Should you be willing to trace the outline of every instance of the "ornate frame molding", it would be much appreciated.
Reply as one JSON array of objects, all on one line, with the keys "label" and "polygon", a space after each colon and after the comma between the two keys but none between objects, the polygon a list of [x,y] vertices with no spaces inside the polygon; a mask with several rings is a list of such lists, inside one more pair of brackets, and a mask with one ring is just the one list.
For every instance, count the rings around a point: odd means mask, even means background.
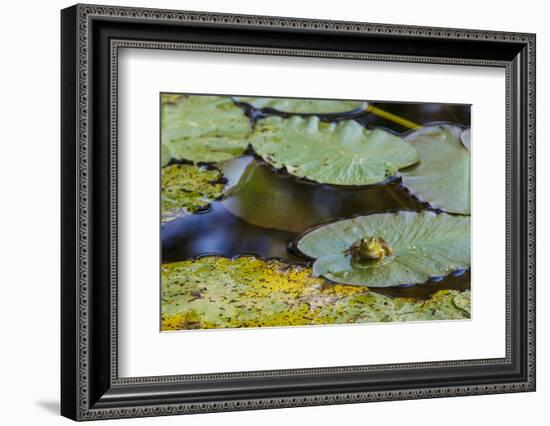
[{"label": "ornate frame molding", "polygon": [[[63,289],[74,286],[76,305],[73,314],[64,316],[63,321],[73,317],[77,324],[75,340],[69,345],[78,352],[73,366],[75,382],[69,388],[77,393],[76,406],[65,395],[66,405],[64,415],[80,420],[270,408],[439,397],[526,391],[535,390],[535,36],[531,34],[347,22],[148,9],[78,5],[65,14],[75,27],[68,31],[76,37],[74,60],[76,104],[63,106],[77,109],[74,140],[64,140],[64,146],[74,143],[76,167],[74,174],[75,249],[63,262],[75,261],[76,279],[65,281]],[[92,22],[98,19],[139,22],[145,24],[206,24],[237,28],[280,29],[294,31],[311,31],[339,34],[382,35],[386,37],[408,37],[425,39],[500,42],[525,46],[526,67],[525,90],[526,102],[524,114],[527,137],[525,151],[526,180],[520,190],[524,191],[526,219],[526,348],[525,379],[497,384],[462,385],[378,391],[342,392],[296,396],[277,396],[266,398],[242,398],[212,401],[113,406],[99,402],[90,388],[90,376],[95,373],[90,364],[91,348],[90,312],[91,224],[92,207],[90,146],[91,87]],[[512,239],[512,195],[515,188],[512,179],[512,161],[520,161],[512,155],[512,139],[517,129],[511,129],[514,86],[522,83],[513,81],[514,61],[428,56],[414,56],[288,48],[256,47],[158,41],[111,39],[110,44],[110,137],[111,141],[110,208],[111,222],[110,257],[111,261],[110,330],[111,357],[109,369],[110,386],[116,389],[132,385],[155,385],[188,382],[290,376],[318,375],[427,368],[467,367],[510,364],[512,353],[512,309],[513,279],[510,258],[513,252]],[[437,63],[502,67],[506,69],[507,137],[507,174],[506,191],[507,195],[506,330],[506,358],[492,359],[372,366],[216,374],[195,376],[169,376],[121,379],[117,372],[117,192],[117,116],[118,52],[119,48],[143,48],[209,51],[245,54],[288,55],[382,61]]]}]

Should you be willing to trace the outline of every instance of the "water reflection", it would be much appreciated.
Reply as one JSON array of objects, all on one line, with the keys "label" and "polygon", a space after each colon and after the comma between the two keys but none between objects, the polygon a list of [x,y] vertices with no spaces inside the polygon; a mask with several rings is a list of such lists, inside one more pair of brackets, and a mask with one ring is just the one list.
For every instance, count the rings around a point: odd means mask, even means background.
[{"label": "water reflection", "polygon": [[297,257],[287,250],[287,244],[297,234],[287,231],[262,228],[247,222],[231,214],[218,202],[214,202],[206,213],[189,215],[165,224],[161,227],[162,245],[162,262],[171,262],[188,259],[205,254],[213,254],[230,257],[246,254],[253,254],[266,258],[278,257],[287,259],[294,262],[303,262],[303,259]]},{"label": "water reflection", "polygon": [[460,291],[470,289],[470,271],[463,271],[462,275],[450,275],[438,281],[430,281],[424,284],[418,285],[405,285],[393,287],[381,288],[371,288],[371,290],[385,295],[391,297],[402,297],[420,299],[426,299],[439,290],[458,290]]}]

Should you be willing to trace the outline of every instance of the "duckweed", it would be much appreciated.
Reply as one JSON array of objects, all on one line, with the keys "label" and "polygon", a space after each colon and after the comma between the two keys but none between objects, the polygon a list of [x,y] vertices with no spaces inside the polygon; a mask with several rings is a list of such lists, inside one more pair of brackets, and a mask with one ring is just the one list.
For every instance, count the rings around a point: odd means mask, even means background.
[{"label": "duckweed", "polygon": [[425,301],[406,298],[392,298],[370,291],[367,287],[335,284],[313,276],[311,268],[289,264],[276,260],[266,261],[252,257],[243,257],[232,260],[220,257],[206,257],[197,259],[162,265],[162,316],[161,327],[163,331],[217,328],[268,327],[332,324],[432,320],[469,319],[470,291],[440,290]]},{"label": "duckweed", "polygon": [[188,164],[174,164],[162,168],[161,201],[161,214],[163,223],[169,221],[186,214],[193,213],[209,205],[210,201],[219,197],[222,195],[224,186],[220,181],[222,177],[221,173],[215,169],[210,169]]}]

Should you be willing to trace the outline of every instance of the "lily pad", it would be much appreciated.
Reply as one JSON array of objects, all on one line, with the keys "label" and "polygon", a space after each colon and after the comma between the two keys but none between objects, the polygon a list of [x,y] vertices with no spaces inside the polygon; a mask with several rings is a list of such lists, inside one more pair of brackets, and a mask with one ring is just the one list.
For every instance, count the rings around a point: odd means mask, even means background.
[{"label": "lily pad", "polygon": [[163,167],[169,163],[171,159],[171,156],[169,151],[165,145],[161,145],[161,166]]},{"label": "lily pad", "polygon": [[[402,211],[398,213],[375,214],[337,221],[311,230],[299,237],[295,245],[300,252],[309,257],[316,259],[312,269],[315,273],[337,283],[376,287],[388,287],[403,284],[419,284],[427,282],[431,277],[445,276],[456,270],[470,268],[470,222],[469,217],[435,213],[430,211],[414,212]],[[386,257],[382,256],[377,263],[370,265],[365,262],[362,266],[353,256],[350,250],[354,244],[367,237],[380,238],[389,246]]]},{"label": "lily pad", "polygon": [[162,144],[168,156],[174,159],[208,163],[222,161],[241,155],[247,149],[248,143],[246,139],[250,131],[250,123],[243,110],[237,106],[227,97],[217,96],[187,95],[171,103],[164,103],[162,107],[162,129],[161,134]]},{"label": "lily pad", "polygon": [[399,169],[416,164],[420,159],[413,146],[399,137],[380,129],[368,130],[352,119],[333,123],[323,123],[315,116],[304,118],[295,116],[290,118],[272,117],[260,120],[256,124],[250,140],[255,151],[266,161],[276,168],[285,168],[290,174],[321,183],[358,186],[380,183],[397,174]]},{"label": "lily pad", "polygon": [[470,214],[470,167],[469,134],[464,135],[461,127],[448,125],[437,125],[425,127],[410,134],[405,138],[417,149],[421,159],[420,163],[413,169],[402,172],[402,182],[405,187],[420,200],[429,203],[432,207],[441,209],[446,212],[464,214]]},{"label": "lily pad", "polygon": [[161,200],[161,218],[162,222],[170,221],[178,217],[195,212],[208,206],[210,201],[221,196],[223,192],[224,185],[218,181],[223,177],[218,170],[205,168],[187,164],[173,164],[162,169]]},{"label": "lily pad", "polygon": [[361,101],[330,100],[310,99],[286,98],[251,97],[235,97],[238,102],[246,103],[257,109],[269,109],[281,112],[295,114],[334,114],[350,112],[358,112],[366,110],[368,105],[367,102]]},{"label": "lily pad", "polygon": [[417,300],[409,298],[393,298],[370,291],[364,287],[332,284],[321,278],[313,277],[310,267],[292,266],[276,260],[265,261],[251,257],[244,257],[232,260],[218,257],[205,257],[198,259],[162,265],[161,311],[163,331],[196,329],[293,326],[406,321],[467,319],[471,316],[465,309],[456,306],[456,301],[460,296],[461,304],[466,304],[470,297],[469,291],[441,290],[425,300]]}]

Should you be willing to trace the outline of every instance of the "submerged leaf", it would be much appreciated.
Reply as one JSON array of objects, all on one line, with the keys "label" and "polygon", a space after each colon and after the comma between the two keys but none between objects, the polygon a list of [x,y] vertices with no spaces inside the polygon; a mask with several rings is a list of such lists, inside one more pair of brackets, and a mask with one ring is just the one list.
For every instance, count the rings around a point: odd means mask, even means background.
[{"label": "submerged leaf", "polygon": [[[416,284],[425,283],[430,277],[445,276],[458,269],[470,268],[470,222],[469,217],[436,214],[430,211],[414,212],[403,211],[396,214],[392,213],[376,214],[337,221],[308,231],[297,240],[296,248],[308,257],[316,259],[313,267],[315,272],[335,282],[373,287],[388,287],[403,284]],[[367,237],[382,237],[391,249],[391,256],[387,256],[378,264],[368,267],[358,267],[352,260],[350,249],[356,242]]]},{"label": "submerged leaf", "polygon": [[425,127],[410,134],[406,138],[417,150],[420,155],[421,161],[414,169],[402,172],[402,181],[404,186],[421,201],[427,202],[433,207],[451,213],[470,214],[470,168],[469,133],[460,137],[462,129],[456,126],[443,125]]},{"label": "submerged leaf", "polygon": [[277,117],[271,117],[258,121],[251,136],[251,143],[256,152],[275,168],[285,167],[290,174],[317,182],[338,185],[368,185],[382,182],[397,174],[398,169],[412,165],[419,161],[418,153],[408,142],[383,130],[378,129],[369,131],[354,120],[347,120],[329,124],[321,122],[318,117],[303,118],[295,116],[288,119]]},{"label": "submerged leaf", "polygon": [[246,138],[250,130],[249,121],[242,109],[237,106],[228,97],[216,96],[188,95],[172,103],[163,104],[162,111],[162,144],[171,158],[196,162],[214,162],[223,161],[241,155],[246,149],[248,145]]},{"label": "submerged leaf", "polygon": [[367,102],[361,101],[329,100],[315,99],[285,98],[252,97],[235,97],[236,101],[249,104],[257,109],[273,109],[284,113],[303,114],[329,114],[351,112],[366,110],[367,106]]},{"label": "submerged leaf", "polygon": [[404,321],[466,319],[471,316],[465,309],[455,306],[458,298],[465,304],[470,298],[469,291],[441,290],[426,300],[416,300],[408,298],[392,298],[370,291],[366,287],[331,284],[320,278],[312,277],[310,268],[289,265],[275,260],[265,261],[250,257],[245,257],[232,260],[215,256],[162,265],[161,309],[162,331],[175,330],[250,327],[264,327]]},{"label": "submerged leaf", "polygon": [[[236,216],[245,220],[249,223],[267,228],[280,229],[296,232],[301,232],[309,227],[315,219],[315,205],[299,198],[287,179],[282,179],[275,177],[273,171],[266,165],[253,160],[247,166],[237,183],[226,192],[227,197],[222,201],[223,207]],[[240,158],[231,162],[242,162]],[[221,167],[225,177],[225,167]]]},{"label": "submerged leaf", "polygon": [[193,165],[183,164],[173,164],[162,169],[161,200],[161,220],[164,222],[169,221],[186,214],[193,213],[209,205],[210,201],[222,195],[224,185],[218,182],[222,176],[218,170],[210,170]]}]

